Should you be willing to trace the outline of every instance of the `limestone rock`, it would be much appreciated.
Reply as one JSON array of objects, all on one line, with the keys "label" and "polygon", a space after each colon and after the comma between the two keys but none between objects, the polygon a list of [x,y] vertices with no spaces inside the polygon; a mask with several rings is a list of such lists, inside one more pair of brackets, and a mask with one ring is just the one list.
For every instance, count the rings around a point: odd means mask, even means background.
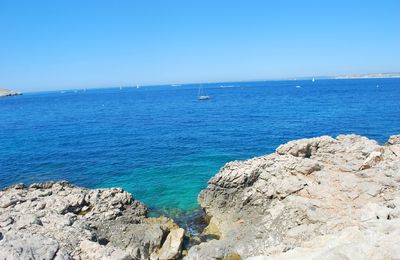
[{"label": "limestone rock", "polygon": [[171,249],[163,240],[172,228],[176,229],[177,225],[167,218],[147,218],[147,208],[141,203],[132,198],[130,194],[119,188],[92,190],[74,186],[66,182],[35,183],[27,187],[20,185],[15,185],[0,192],[0,259],[141,259],[149,259],[150,255],[162,248],[168,252],[174,252],[179,256],[181,248],[177,248],[175,243],[170,243]]},{"label": "limestone rock", "polygon": [[386,145],[379,145],[376,141],[357,135],[340,135],[334,138],[328,136],[292,141],[278,147],[275,153],[245,161],[237,161],[226,164],[209,182],[207,188],[200,193],[198,200],[210,220],[209,229],[220,232],[220,238],[191,247],[185,259],[222,259],[234,254],[242,258],[267,259],[309,259],[348,257],[344,259],[383,258],[395,258],[399,255],[396,243],[400,242],[398,229],[386,230],[398,226],[400,209],[400,149],[397,151],[399,136],[392,136]]},{"label": "limestone rock", "polygon": [[166,239],[166,240],[163,245],[159,252],[158,257],[161,260],[175,259],[179,257],[181,252],[182,244],[185,232],[182,228],[177,228],[179,229],[175,229],[171,230]]},{"label": "limestone rock", "polygon": [[60,247],[58,242],[56,240],[40,235],[31,234],[27,232],[16,232],[10,231],[8,232],[1,232],[0,239],[0,259],[58,259],[72,259],[66,253],[59,251]]},{"label": "limestone rock", "polygon": [[286,144],[279,146],[276,150],[277,153],[281,155],[289,154],[298,157],[309,158],[319,150],[317,149],[323,148],[336,141],[334,139],[328,136],[323,136],[323,137],[307,139],[303,139],[289,142]]},{"label": "limestone rock", "polygon": [[393,135],[392,137],[391,135],[388,141],[388,144],[392,145],[399,144],[400,144],[400,135]]},{"label": "limestone rock", "polygon": [[[400,254],[399,244],[400,240],[400,151],[399,136],[392,136],[385,146],[374,141],[358,135],[340,135],[334,138],[328,136],[292,141],[278,147],[274,153],[244,161],[229,162],[208,182],[208,186],[199,195],[198,200],[210,223],[203,233],[208,240],[191,247],[184,255],[185,259],[387,259],[396,259]],[[87,189],[74,186],[66,182],[35,183],[28,187],[18,184],[0,191],[0,259],[151,259],[157,260],[181,258],[185,232],[171,220],[165,217],[147,218],[147,208],[122,189]]]},{"label": "limestone rock", "polygon": [[368,228],[350,227],[346,228],[335,234],[318,236],[311,240],[302,243],[300,247],[295,248],[286,252],[268,256],[260,256],[247,258],[250,260],[262,260],[271,259],[275,260],[306,259],[389,259],[396,259],[400,253],[400,249],[397,244],[400,240],[400,231],[399,221],[397,220],[390,223],[375,223]]},{"label": "limestone rock", "polygon": [[80,256],[82,260],[84,259],[91,260],[106,260],[110,259],[119,260],[128,260],[133,259],[128,253],[124,251],[111,246],[105,246],[98,244],[98,243],[87,240],[80,242],[80,248],[81,252]]}]

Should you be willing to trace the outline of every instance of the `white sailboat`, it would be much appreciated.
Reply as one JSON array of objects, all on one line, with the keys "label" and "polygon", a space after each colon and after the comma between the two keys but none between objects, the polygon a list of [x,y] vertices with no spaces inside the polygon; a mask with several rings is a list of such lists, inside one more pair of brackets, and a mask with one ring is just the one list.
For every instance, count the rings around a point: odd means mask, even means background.
[{"label": "white sailboat", "polygon": [[315,82],[315,78],[312,78],[312,82]]},{"label": "white sailboat", "polygon": [[206,94],[201,84],[199,87],[198,93],[197,97],[198,95],[198,100],[206,100],[210,99],[210,96],[206,95]]}]

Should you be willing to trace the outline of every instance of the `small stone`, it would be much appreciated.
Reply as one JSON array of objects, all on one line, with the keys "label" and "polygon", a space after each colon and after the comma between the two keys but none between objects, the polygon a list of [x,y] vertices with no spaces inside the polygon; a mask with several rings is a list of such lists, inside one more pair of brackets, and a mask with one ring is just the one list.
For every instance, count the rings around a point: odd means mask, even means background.
[{"label": "small stone", "polygon": [[388,141],[388,144],[392,145],[399,144],[400,144],[400,135],[394,135],[390,136],[390,137]]},{"label": "small stone", "polygon": [[160,260],[176,259],[180,257],[183,239],[185,233],[184,229],[180,228],[176,229],[171,230],[166,239],[159,252],[158,256]]}]

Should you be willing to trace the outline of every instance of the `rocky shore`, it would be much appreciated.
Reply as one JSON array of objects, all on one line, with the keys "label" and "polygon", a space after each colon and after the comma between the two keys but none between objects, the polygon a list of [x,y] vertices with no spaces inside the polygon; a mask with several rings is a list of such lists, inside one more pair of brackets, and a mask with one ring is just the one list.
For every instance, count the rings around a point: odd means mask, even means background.
[{"label": "rocky shore", "polygon": [[398,259],[400,252],[400,136],[392,136],[386,145],[380,145],[375,141],[356,135],[341,135],[336,138],[325,136],[315,138],[298,140],[279,146],[273,154],[245,161],[235,161],[227,164],[209,182],[208,187],[199,194],[199,202],[210,220],[206,233],[214,234],[221,238],[190,248],[188,259],[245,259]]},{"label": "rocky shore", "polygon": [[182,243],[184,235],[184,230],[180,228],[171,220],[163,217],[157,218],[146,218],[147,208],[141,203],[132,198],[130,194],[118,188],[110,189],[99,189],[91,190],[74,186],[66,182],[55,182],[57,183],[34,184],[28,187],[21,185],[16,185],[0,192],[0,259],[174,259],[181,256]]},{"label": "rocky shore", "polygon": [[341,135],[335,138],[327,136],[293,141],[278,147],[275,153],[244,161],[229,162],[209,182],[207,187],[199,194],[199,204],[203,208],[208,225],[202,233],[212,239],[200,241],[187,249],[182,247],[186,232],[170,219],[164,217],[152,218],[147,217],[147,208],[122,189],[87,189],[74,186],[66,182],[35,184],[28,187],[16,185],[0,192],[0,259],[213,259],[354,259],[396,259],[400,254],[400,145],[400,136],[392,136],[385,145],[380,145],[375,141],[356,135]]}]

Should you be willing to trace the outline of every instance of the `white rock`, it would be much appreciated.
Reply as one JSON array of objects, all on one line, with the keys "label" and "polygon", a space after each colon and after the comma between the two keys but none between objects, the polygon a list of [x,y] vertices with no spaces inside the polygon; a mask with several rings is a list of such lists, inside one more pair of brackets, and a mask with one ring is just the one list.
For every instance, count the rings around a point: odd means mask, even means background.
[{"label": "white rock", "polygon": [[179,257],[181,251],[183,239],[185,233],[184,229],[180,228],[176,229],[172,229],[168,235],[162,247],[159,252],[158,257],[161,260],[175,259]]},{"label": "white rock", "polygon": [[111,246],[104,246],[97,243],[91,241],[85,240],[80,243],[80,248],[81,252],[80,256],[82,260],[107,260],[111,259],[116,260],[127,260],[134,259],[128,253],[124,251]]},{"label": "white rock", "polygon": [[[199,202],[210,218],[212,223],[221,234],[221,240],[203,243],[190,249],[186,259],[207,259],[228,257],[235,254],[244,259],[252,257],[256,259],[342,259],[363,259],[374,255],[373,259],[395,258],[398,248],[392,240],[399,242],[398,233],[381,230],[396,222],[400,216],[400,204],[397,200],[400,196],[400,157],[391,149],[398,146],[397,138],[392,138],[388,146],[381,146],[377,142],[358,135],[342,135],[334,139],[326,136],[292,141],[277,148],[275,153],[241,162],[227,163],[215,177],[211,178],[207,187],[199,194]],[[242,224],[237,225],[239,218]]]}]

